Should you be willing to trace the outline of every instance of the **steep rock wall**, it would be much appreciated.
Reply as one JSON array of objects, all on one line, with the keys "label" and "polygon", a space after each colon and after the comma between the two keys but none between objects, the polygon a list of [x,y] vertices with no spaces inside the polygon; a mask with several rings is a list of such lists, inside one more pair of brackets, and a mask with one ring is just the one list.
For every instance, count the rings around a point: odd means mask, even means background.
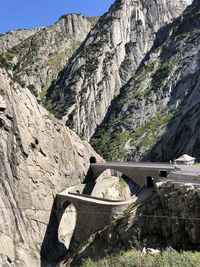
[{"label": "steep rock wall", "polygon": [[[199,94],[199,10],[200,6],[198,1],[194,1],[192,5],[174,22],[162,29],[161,33],[166,32],[165,38],[155,45],[147,55],[137,72],[134,78],[130,79],[114,102],[110,108],[104,121],[97,131],[92,141],[93,147],[107,159],[114,159],[121,158],[138,160],[163,161],[168,161],[178,157],[182,154],[186,153],[194,155],[199,161],[199,104],[198,102]],[[115,151],[109,155],[108,151]]]},{"label": "steep rock wall", "polygon": [[[38,104],[35,98],[28,89],[23,89],[16,83],[12,81],[4,70],[0,70],[0,181],[0,266],[15,266],[40,266],[40,256],[42,244],[51,247],[51,250],[43,248],[44,257],[46,252],[52,254],[56,251],[57,257],[62,250],[56,242],[56,224],[51,222],[51,217],[56,214],[52,209],[55,195],[68,186],[76,184],[83,180],[87,172],[89,165],[89,158],[93,155],[99,158],[87,142],[81,141],[77,135],[67,128],[61,122],[57,120],[47,111]],[[52,224],[48,230],[49,219]]]},{"label": "steep rock wall", "polygon": [[107,13],[101,17],[98,23],[90,32],[86,40],[63,71],[59,75],[57,80],[50,88],[47,95],[46,106],[52,103],[52,112],[59,117],[63,117],[64,122],[82,136],[89,140],[94,133],[96,128],[103,120],[110,105],[112,100],[118,95],[121,87],[134,75],[135,71],[148,51],[153,46],[158,30],[170,22],[176,17],[192,2],[191,0],[170,2],[162,0],[156,1],[147,1],[117,0]]}]

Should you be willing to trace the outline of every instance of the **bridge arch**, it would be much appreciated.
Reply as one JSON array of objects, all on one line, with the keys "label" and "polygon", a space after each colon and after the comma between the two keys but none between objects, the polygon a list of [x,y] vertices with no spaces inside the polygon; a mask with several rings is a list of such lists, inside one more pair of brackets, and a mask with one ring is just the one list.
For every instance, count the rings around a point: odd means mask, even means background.
[{"label": "bridge arch", "polygon": [[133,170],[126,167],[116,166],[118,165],[110,166],[108,164],[102,165],[91,164],[92,174],[95,181],[104,171],[108,170],[113,171],[118,173],[122,173],[120,174],[125,177],[128,177],[132,180],[139,186],[144,186],[145,183],[146,185],[146,175],[143,180],[142,182],[141,179],[137,179],[137,172],[136,170],[136,174]]},{"label": "bridge arch", "polygon": [[150,176],[148,176],[147,179],[147,188],[155,187],[154,186],[154,178]]},{"label": "bridge arch", "polygon": [[72,238],[74,234],[75,229],[77,220],[77,211],[75,207],[71,202],[67,201],[65,201],[62,206],[61,211],[62,209],[62,212],[59,224],[58,231],[58,238],[59,242],[64,244],[67,249],[69,249]]},{"label": "bridge arch", "polygon": [[94,164],[98,162],[97,161],[96,157],[92,156],[90,158],[90,163]]},{"label": "bridge arch", "polygon": [[166,165],[161,165],[150,163],[144,164],[146,163],[139,163],[141,164],[135,163],[122,163],[118,162],[114,163],[108,163],[101,163],[91,164],[91,170],[94,182],[104,171],[108,169],[118,171],[129,177],[132,180],[139,186],[142,187],[147,187],[147,178],[148,176],[153,177],[154,181],[154,184],[160,180],[160,175],[164,173],[165,174],[172,170],[172,167],[170,167]]}]

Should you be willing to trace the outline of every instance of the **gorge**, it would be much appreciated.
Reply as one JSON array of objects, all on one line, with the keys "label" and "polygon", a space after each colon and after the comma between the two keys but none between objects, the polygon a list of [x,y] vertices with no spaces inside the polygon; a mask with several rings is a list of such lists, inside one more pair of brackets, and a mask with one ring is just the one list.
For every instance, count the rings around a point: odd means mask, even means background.
[{"label": "gorge", "polygon": [[[185,153],[190,154],[200,161],[199,102],[199,66],[200,2],[196,0],[179,0],[175,1],[157,0],[116,0],[107,13],[99,17],[88,17],[78,14],[63,15],[53,26],[8,32],[0,35],[0,266],[6,267],[41,266],[81,266],[82,258],[92,257],[96,259],[103,257],[110,253],[128,249],[138,233],[135,229],[141,232],[141,246],[171,246],[184,249],[199,248],[199,190],[197,185],[180,185],[169,181],[161,184],[157,193],[137,207],[130,206],[120,218],[113,221],[86,239],[81,246],[68,253],[67,248],[58,239],[58,224],[55,213],[56,196],[68,188],[82,184],[87,181],[91,157],[98,161],[170,162]],[[110,175],[119,176],[119,173],[108,171],[101,176],[107,187],[101,196],[111,198],[126,197],[130,194],[126,178],[121,171],[122,179],[112,184]],[[146,215],[168,217],[164,224],[162,218],[148,219]],[[182,221],[168,218],[171,216],[183,217]],[[198,219],[188,221],[187,216]],[[144,215],[137,218],[138,213]]]}]

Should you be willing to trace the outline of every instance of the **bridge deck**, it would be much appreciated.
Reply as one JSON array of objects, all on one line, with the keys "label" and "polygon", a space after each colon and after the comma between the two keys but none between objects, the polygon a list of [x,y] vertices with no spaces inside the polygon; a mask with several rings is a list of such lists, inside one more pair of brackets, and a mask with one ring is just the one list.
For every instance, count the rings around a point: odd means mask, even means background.
[{"label": "bridge deck", "polygon": [[93,168],[103,167],[108,168],[122,167],[131,168],[141,168],[146,169],[169,170],[179,172],[195,174],[195,173],[199,175],[200,175],[200,167],[194,166],[182,165],[178,165],[166,163],[142,162],[143,163],[127,162],[100,162],[96,163],[92,163],[89,165]]},{"label": "bridge deck", "polygon": [[173,164],[165,163],[142,163],[124,162],[101,162],[99,163],[90,163],[91,167],[108,167],[106,168],[116,167],[139,168],[157,169],[168,169],[173,170],[177,167]]},{"label": "bridge deck", "polygon": [[135,199],[133,198],[131,198],[127,200],[120,200],[106,199],[90,196],[92,195],[87,195],[75,193],[71,193],[66,190],[57,195],[60,196],[68,198],[66,199],[74,200],[78,200],[82,202],[86,202],[91,203],[105,205],[113,206],[122,205],[129,205],[133,203],[134,203]]}]

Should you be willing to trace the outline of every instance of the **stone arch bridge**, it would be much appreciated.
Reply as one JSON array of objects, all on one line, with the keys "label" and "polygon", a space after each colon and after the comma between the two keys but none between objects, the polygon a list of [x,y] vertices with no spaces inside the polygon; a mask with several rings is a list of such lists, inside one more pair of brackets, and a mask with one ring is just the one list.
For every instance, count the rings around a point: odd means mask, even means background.
[{"label": "stone arch bridge", "polygon": [[145,186],[149,186],[147,184],[148,177],[152,177],[155,183],[160,181],[161,178],[166,178],[170,176],[171,172],[175,170],[175,166],[171,164],[146,163],[142,163],[122,162],[124,163],[118,162],[114,163],[110,162],[106,163],[102,162],[103,163],[94,163],[90,164],[91,172],[92,179],[96,180],[105,170],[109,169],[121,172],[123,174],[124,174],[134,181],[135,183],[141,187]]},{"label": "stone arch bridge", "polygon": [[[61,210],[57,213],[57,218],[60,225],[61,234],[59,240],[64,243],[67,249],[74,249],[93,233],[103,228],[108,224],[128,207],[132,204],[137,204],[141,202],[151,195],[154,189],[155,183],[168,180],[174,180],[177,182],[196,182],[200,184],[200,168],[185,166],[176,166],[172,164],[144,163],[124,163],[118,162],[114,163],[110,162],[110,163],[103,162],[101,163],[91,163],[89,172],[90,176],[89,183],[85,184],[81,184],[67,189],[57,195],[57,210]],[[90,186],[94,187],[100,183],[98,177],[107,169],[118,171],[124,174],[134,181],[142,190],[136,195],[127,200],[115,200],[102,198],[93,196],[91,189],[91,194],[85,193],[87,192],[86,187]],[[107,178],[104,183],[108,183]],[[149,184],[149,178],[151,179]]]}]

